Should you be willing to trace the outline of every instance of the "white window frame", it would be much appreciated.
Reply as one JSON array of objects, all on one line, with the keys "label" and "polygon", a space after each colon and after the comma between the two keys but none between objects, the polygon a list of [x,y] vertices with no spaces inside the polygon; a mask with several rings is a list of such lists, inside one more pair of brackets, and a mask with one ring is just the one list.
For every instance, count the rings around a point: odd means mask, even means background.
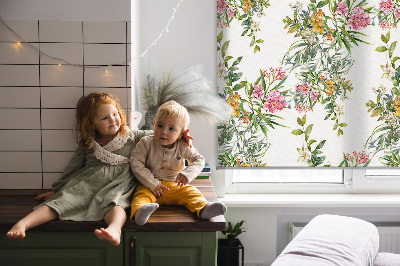
[{"label": "white window frame", "polygon": [[353,169],[353,188],[355,192],[378,193],[400,193],[400,175],[387,175],[367,176],[365,167],[362,169]]},{"label": "white window frame", "polygon": [[[225,193],[230,194],[255,194],[272,193],[281,194],[288,193],[293,194],[308,193],[312,194],[337,193],[345,194],[350,193],[364,193],[368,194],[373,193],[400,193],[400,176],[375,176],[377,177],[366,176],[366,169],[358,168],[345,168],[343,171],[343,184],[331,183],[241,183],[233,183],[233,173],[234,169],[225,169]],[[257,171],[262,171],[261,169],[257,169]]]}]

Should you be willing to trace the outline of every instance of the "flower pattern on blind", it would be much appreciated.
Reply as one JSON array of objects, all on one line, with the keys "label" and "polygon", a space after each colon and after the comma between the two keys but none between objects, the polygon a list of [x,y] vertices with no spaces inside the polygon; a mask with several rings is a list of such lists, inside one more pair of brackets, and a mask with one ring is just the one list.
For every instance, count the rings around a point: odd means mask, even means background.
[{"label": "flower pattern on blind", "polygon": [[341,1],[327,0],[292,1],[244,0],[217,0],[217,50],[218,92],[232,107],[233,112],[229,121],[218,126],[218,165],[225,167],[280,167],[284,166],[327,167],[386,166],[397,167],[400,163],[400,89],[400,52],[396,48],[399,37],[400,0],[345,0]]}]

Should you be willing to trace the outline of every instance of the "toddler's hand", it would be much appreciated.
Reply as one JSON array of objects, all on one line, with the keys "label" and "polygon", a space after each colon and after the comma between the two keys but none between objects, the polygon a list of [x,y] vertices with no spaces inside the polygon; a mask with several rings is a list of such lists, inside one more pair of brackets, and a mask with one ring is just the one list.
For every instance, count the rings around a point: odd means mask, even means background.
[{"label": "toddler's hand", "polygon": [[52,197],[55,193],[54,191],[50,191],[50,192],[43,193],[38,195],[38,196],[35,197],[35,200],[39,200],[41,199],[46,200]]},{"label": "toddler's hand", "polygon": [[163,190],[169,191],[170,189],[164,185],[160,183],[154,190],[153,192],[152,190],[153,195],[157,198],[163,197]]},{"label": "toddler's hand", "polygon": [[183,137],[186,141],[187,142],[189,147],[191,148],[193,147],[192,143],[193,137],[189,135],[189,133],[190,129],[188,129],[184,131],[182,137],[183,135]]},{"label": "toddler's hand", "polygon": [[175,182],[181,187],[186,185],[188,184],[188,180],[187,177],[181,174],[179,174],[176,178]]}]

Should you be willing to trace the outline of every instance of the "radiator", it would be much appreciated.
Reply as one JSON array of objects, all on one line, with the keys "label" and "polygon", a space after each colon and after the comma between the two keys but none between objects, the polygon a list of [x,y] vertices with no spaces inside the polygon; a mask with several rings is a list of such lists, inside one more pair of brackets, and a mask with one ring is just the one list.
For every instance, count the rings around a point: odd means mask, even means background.
[{"label": "radiator", "polygon": [[[387,252],[400,254],[400,222],[370,222],[377,227],[379,235],[379,252]],[[301,223],[293,222],[289,224],[289,242],[304,228],[307,223]]]}]

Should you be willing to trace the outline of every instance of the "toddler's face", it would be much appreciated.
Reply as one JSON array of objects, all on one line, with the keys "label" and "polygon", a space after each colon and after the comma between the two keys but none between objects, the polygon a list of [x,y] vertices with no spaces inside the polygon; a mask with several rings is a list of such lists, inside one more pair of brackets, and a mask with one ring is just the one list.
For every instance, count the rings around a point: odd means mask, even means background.
[{"label": "toddler's face", "polygon": [[176,118],[159,118],[158,120],[154,122],[154,137],[157,143],[166,148],[172,148],[174,144],[182,135],[182,123]]},{"label": "toddler's face", "polygon": [[98,107],[94,121],[94,125],[101,138],[105,138],[106,139],[115,137],[121,125],[121,119],[117,109],[113,104],[103,104]]}]

